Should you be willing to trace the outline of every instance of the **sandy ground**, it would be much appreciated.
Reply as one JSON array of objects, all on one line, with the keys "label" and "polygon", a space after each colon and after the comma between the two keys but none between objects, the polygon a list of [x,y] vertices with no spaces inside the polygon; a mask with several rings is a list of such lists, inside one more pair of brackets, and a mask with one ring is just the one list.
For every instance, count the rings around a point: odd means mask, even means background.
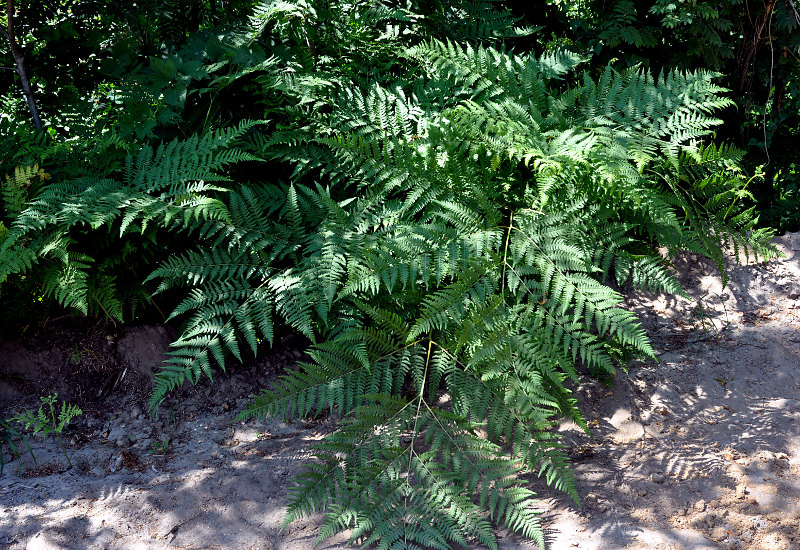
[{"label": "sandy ground", "polygon": [[[635,363],[609,387],[587,378],[575,389],[593,433],[590,437],[566,422],[561,429],[571,448],[583,508],[537,483],[550,548],[594,550],[633,549],[800,549],[800,233],[775,239],[787,257],[771,264],[730,267],[731,281],[724,291],[710,263],[684,256],[677,266],[681,279],[695,300],[665,298],[644,293],[630,294],[629,307],[640,312],[659,355],[659,363]],[[133,327],[118,335],[109,329],[94,329],[94,340],[30,346],[0,340],[0,413],[36,404],[37,381],[77,400],[96,388],[95,401],[65,434],[74,467],[63,472],[65,459],[53,441],[33,440],[36,465],[29,456],[7,465],[0,482],[0,549],[102,548],[195,548],[312,549],[316,541],[316,517],[280,530],[289,479],[309,457],[309,447],[336,426],[329,418],[307,423],[235,422],[235,414],[253,393],[295,362],[299,355],[288,343],[251,365],[186,390],[164,406],[157,421],[144,414],[150,370],[157,364],[170,336],[162,328]],[[92,363],[95,358],[93,385],[78,384],[63,375],[66,367]],[[502,531],[499,540],[503,550],[534,546]],[[324,541],[318,548],[342,548],[343,539]]]}]

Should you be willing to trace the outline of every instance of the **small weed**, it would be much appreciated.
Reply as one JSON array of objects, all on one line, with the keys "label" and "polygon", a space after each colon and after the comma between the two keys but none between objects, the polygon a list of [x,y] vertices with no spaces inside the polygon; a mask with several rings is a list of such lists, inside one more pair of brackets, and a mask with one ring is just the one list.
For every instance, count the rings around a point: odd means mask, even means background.
[{"label": "small weed", "polygon": [[171,442],[169,438],[165,438],[160,441],[153,442],[151,450],[149,452],[154,455],[166,455],[169,451],[169,447]]},{"label": "small weed", "polygon": [[62,401],[60,411],[56,413],[58,408],[56,405],[58,393],[49,396],[40,398],[43,404],[35,414],[27,409],[9,420],[24,424],[26,430],[33,429],[33,436],[42,431],[43,436],[55,434],[59,445],[71,469],[72,463],[61,438],[61,434],[71,420],[82,413],[81,409],[74,405]]},{"label": "small weed", "polygon": [[[731,322],[725,302],[725,294],[705,292],[698,300],[693,311],[694,318],[700,323],[699,329],[702,334],[695,339],[695,341],[701,341],[717,336],[729,326]],[[719,320],[720,326],[715,322],[714,311],[705,307],[706,302],[711,303],[711,299],[716,299],[721,306],[724,317]]]},{"label": "small weed", "polygon": [[171,427],[173,431],[177,431],[178,425],[178,420],[176,411],[171,407],[166,409],[166,424]]}]

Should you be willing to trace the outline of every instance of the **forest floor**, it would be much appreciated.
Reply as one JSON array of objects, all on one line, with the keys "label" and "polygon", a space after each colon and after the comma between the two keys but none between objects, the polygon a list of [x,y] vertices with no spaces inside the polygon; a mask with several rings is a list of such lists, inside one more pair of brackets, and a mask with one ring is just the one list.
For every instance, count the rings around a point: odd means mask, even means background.
[{"label": "forest floor", "polygon": [[[641,314],[660,361],[635,363],[609,387],[586,377],[575,390],[591,430],[591,437],[567,421],[560,427],[571,450],[582,508],[535,480],[530,483],[541,496],[542,515],[550,549],[800,549],[800,233],[775,239],[787,258],[765,264],[729,267],[731,280],[724,290],[710,262],[683,255],[675,267],[693,300],[629,293],[628,306]],[[152,374],[171,338],[163,327],[125,327],[120,333],[107,325],[63,320],[23,340],[0,340],[0,418],[39,405],[38,396],[54,393],[85,408],[64,434],[73,466],[70,470],[54,439],[31,441],[35,462],[28,454],[5,465],[0,481],[0,549],[125,548],[313,549],[319,518],[313,517],[280,530],[290,479],[310,457],[310,446],[336,427],[333,418],[297,423],[235,422],[235,415],[259,389],[267,385],[302,356],[289,339],[246,366],[182,390],[163,405],[158,420],[145,414]],[[514,535],[500,532],[502,550],[534,546]],[[344,548],[344,538],[324,541],[318,548]]]}]

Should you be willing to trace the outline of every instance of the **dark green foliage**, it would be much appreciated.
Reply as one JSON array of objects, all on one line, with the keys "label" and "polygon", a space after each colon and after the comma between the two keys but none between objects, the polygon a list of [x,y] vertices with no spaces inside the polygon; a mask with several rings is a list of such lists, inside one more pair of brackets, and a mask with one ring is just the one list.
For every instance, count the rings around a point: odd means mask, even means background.
[{"label": "dark green foliage", "polygon": [[[15,216],[0,246],[0,283],[16,273],[27,273],[40,282],[43,293],[54,298],[63,306],[86,313],[101,313],[112,319],[122,320],[124,305],[118,294],[115,282],[115,267],[124,262],[133,249],[126,248],[124,239],[116,255],[104,259],[98,264],[95,259],[78,248],[85,237],[78,239],[74,235],[93,235],[102,239],[112,230],[123,240],[127,234],[146,235],[151,226],[178,230],[200,219],[217,216],[217,199],[199,195],[204,191],[215,191],[224,179],[216,171],[229,164],[255,158],[247,153],[223,148],[248,129],[248,124],[238,128],[160,145],[156,150],[146,145],[136,156],[127,157],[123,181],[89,177],[52,183],[40,192],[24,211]],[[146,300],[149,296],[138,292],[126,298],[133,300]],[[136,301],[127,306],[136,307]]]},{"label": "dark green foliage", "polygon": [[721,85],[730,89],[737,108],[722,112],[725,123],[720,132],[722,138],[734,142],[748,154],[743,162],[750,173],[763,168],[763,177],[749,184],[761,212],[761,226],[771,226],[786,230],[797,230],[800,220],[794,215],[799,205],[794,190],[800,186],[793,166],[796,156],[794,149],[800,129],[800,35],[800,14],[794,0],[770,0],[763,2],[700,0],[652,0],[642,1],[620,0],[607,1],[588,0],[579,2],[563,1],[550,2],[544,17],[529,5],[512,2],[514,12],[537,24],[545,23],[544,32],[552,36],[552,43],[563,45],[577,52],[591,52],[593,71],[602,71],[609,61],[624,68],[642,64],[654,71],[675,67],[694,70],[701,68],[719,71]]}]

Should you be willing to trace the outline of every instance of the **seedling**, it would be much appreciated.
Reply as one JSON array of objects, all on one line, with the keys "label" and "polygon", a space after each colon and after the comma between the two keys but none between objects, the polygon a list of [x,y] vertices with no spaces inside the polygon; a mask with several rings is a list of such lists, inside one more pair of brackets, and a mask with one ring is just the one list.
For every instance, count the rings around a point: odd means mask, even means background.
[{"label": "seedling", "polygon": [[165,455],[169,452],[170,438],[165,438],[161,441],[153,442],[152,447],[150,453],[154,455]]},{"label": "seedling", "polygon": [[58,393],[49,396],[39,398],[44,403],[35,414],[28,410],[23,411],[11,419],[24,425],[26,430],[32,428],[34,437],[40,431],[45,437],[51,434],[55,434],[59,445],[71,469],[72,464],[61,437],[63,431],[71,420],[82,413],[81,409],[74,405],[62,401],[60,411],[56,413],[57,408],[56,404]]}]

